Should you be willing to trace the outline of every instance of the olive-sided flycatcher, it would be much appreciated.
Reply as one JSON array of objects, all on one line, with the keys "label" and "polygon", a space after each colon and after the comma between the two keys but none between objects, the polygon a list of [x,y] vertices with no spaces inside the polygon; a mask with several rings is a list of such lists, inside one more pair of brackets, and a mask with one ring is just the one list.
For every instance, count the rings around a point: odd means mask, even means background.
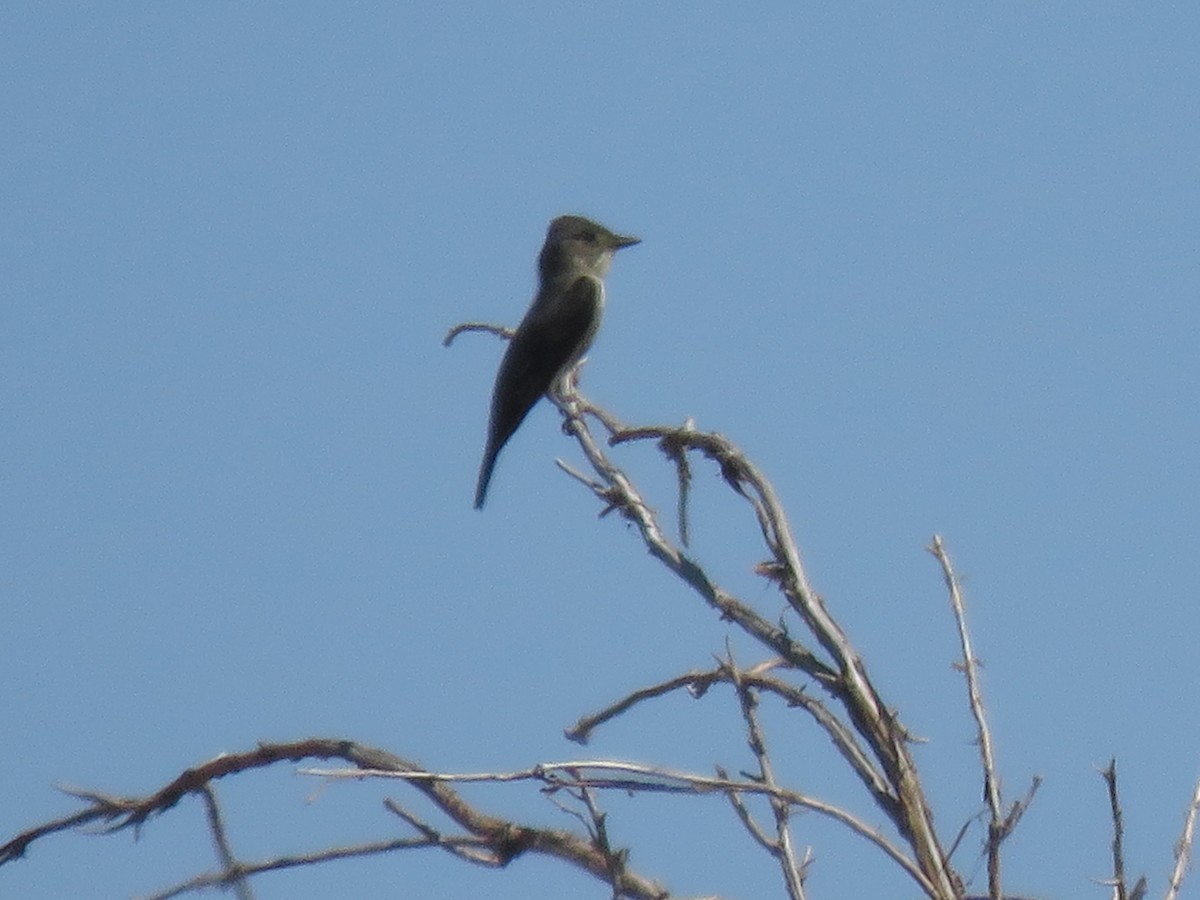
[{"label": "olive-sided flycatcher", "polygon": [[639,243],[639,238],[621,235],[578,215],[556,217],[550,224],[538,261],[539,287],[535,297],[508,346],[497,375],[493,391],[488,438],[476,489],[474,508],[482,508],[498,454],[539,399],[562,377],[571,371],[589,347],[599,327],[605,297],[603,281],[616,250]]}]

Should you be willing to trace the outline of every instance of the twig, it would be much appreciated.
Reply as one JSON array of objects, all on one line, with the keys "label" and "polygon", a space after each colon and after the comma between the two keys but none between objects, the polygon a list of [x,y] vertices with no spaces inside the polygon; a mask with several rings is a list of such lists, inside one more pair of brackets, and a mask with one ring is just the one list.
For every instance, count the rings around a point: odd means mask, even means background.
[{"label": "twig", "polygon": [[[687,449],[684,444],[668,436],[659,441],[659,447],[667,458],[675,465],[678,483],[677,498],[677,516],[679,527],[680,542],[683,547],[688,547],[690,542],[688,507],[692,477],[691,467],[687,457]],[[695,421],[689,417],[682,427],[681,431],[695,431]]]},{"label": "twig", "polygon": [[[222,755],[189,769],[158,791],[144,797],[121,797],[90,791],[69,791],[87,805],[75,814],[31,828],[0,846],[0,865],[20,858],[34,841],[60,831],[101,822],[108,832],[139,827],[151,817],[172,808],[190,794],[202,794],[214,780],[287,761],[342,759],[356,768],[338,771],[340,776],[396,776],[396,772],[468,834],[453,839],[425,833],[420,838],[389,841],[325,850],[298,856],[283,856],[259,863],[237,862],[234,869],[202,874],[155,896],[159,900],[216,885],[226,885],[262,872],[343,858],[425,847],[477,847],[490,853],[490,865],[503,866],[528,851],[558,858],[608,883],[610,879],[608,862],[591,841],[565,831],[528,826],[483,813],[468,802],[443,779],[423,776],[423,770],[415,763],[384,750],[341,739],[313,738],[287,743],[265,743],[245,752]],[[669,894],[662,886],[625,868],[620,884],[621,896],[633,900],[664,900]]]},{"label": "twig", "polygon": [[282,761],[295,761],[305,758],[338,758],[365,767],[375,768],[377,763],[398,757],[350,741],[331,739],[314,738],[290,743],[264,743],[248,752],[221,755],[185,772],[155,793],[144,797],[121,797],[90,791],[63,788],[63,792],[87,803],[86,807],[75,813],[37,826],[19,834],[0,846],[0,866],[22,856],[31,843],[51,834],[95,823],[104,823],[104,830],[110,832],[139,826],[151,817],[173,807],[187,795],[197,793],[214,780],[253,769],[266,767]]},{"label": "twig", "polygon": [[460,334],[468,332],[480,332],[489,333],[507,340],[512,338],[515,333],[515,329],[489,323],[475,322],[467,322],[458,324],[449,330],[442,342],[444,347],[449,347]]},{"label": "twig", "polygon": [[1181,835],[1174,848],[1174,855],[1175,861],[1170,878],[1169,887],[1164,900],[1176,900],[1179,890],[1182,885],[1190,860],[1197,814],[1200,809],[1200,782],[1198,782],[1186,811],[1184,825]]},{"label": "twig", "polygon": [[[778,784],[757,713],[757,700],[752,689],[742,679],[732,652],[728,639],[726,645],[726,658],[724,664],[736,689],[743,718],[747,728],[748,744],[759,766],[759,779],[767,788],[778,789]],[[789,828],[790,805],[778,798],[771,795],[770,804],[776,824],[776,838],[766,846],[778,861],[791,900],[805,900],[804,880],[805,874],[797,862]]]},{"label": "twig", "polygon": [[623,880],[625,865],[628,855],[624,850],[617,851],[612,848],[609,838],[607,823],[607,815],[601,811],[592,791],[587,786],[581,786],[577,795],[587,810],[590,818],[589,831],[597,848],[604,856],[608,864],[610,880],[613,891],[612,900],[620,900],[620,886]]},{"label": "twig", "polygon": [[392,778],[406,781],[427,792],[451,783],[508,783],[537,780],[554,790],[585,786],[590,788],[639,792],[700,795],[733,791],[775,798],[791,805],[811,810],[839,822],[875,845],[900,866],[931,896],[937,896],[917,864],[883,834],[848,811],[795,790],[769,786],[760,782],[712,777],[636,763],[607,760],[579,760],[538,764],[528,769],[499,772],[439,773],[419,769],[405,770],[400,768],[372,771],[304,768],[299,774],[335,779]]},{"label": "twig", "polygon": [[[895,805],[896,798],[885,778],[874,765],[853,731],[816,697],[769,674],[785,665],[783,660],[775,658],[738,671],[737,678],[743,686],[776,696],[790,706],[805,709],[828,735],[835,747],[858,776],[879,805]],[[595,729],[639,704],[685,688],[696,698],[705,695],[714,684],[735,683],[729,667],[723,665],[713,670],[689,672],[633,692],[598,711],[582,718],[563,733],[569,739],[585,745]]]},{"label": "twig", "polygon": [[638,528],[650,552],[703,597],[708,604],[760,642],[785,658],[790,664],[800,668],[822,683],[833,686],[839,679],[839,675],[780,627],[770,622],[715,583],[700,566],[667,538],[649,504],[624,473],[610,461],[589,429],[584,418],[574,416],[577,411],[595,415],[595,407],[585,401],[550,394],[550,398],[573,425],[574,435],[600,480],[597,484],[583,480],[606,505],[617,509]]},{"label": "twig", "polygon": [[392,798],[385,798],[384,807],[407,823],[421,834],[430,846],[435,846],[446,850],[449,854],[472,864],[488,868],[499,868],[506,863],[479,838],[468,836],[446,837],[437,829],[403,807]]},{"label": "twig", "polygon": [[[726,796],[743,826],[755,841],[765,850],[773,855],[776,849],[775,840],[768,836],[753,817],[740,793],[731,790]],[[729,780],[728,771],[720,765],[714,767],[719,779]]]},{"label": "twig", "polygon": [[239,864],[235,859],[229,842],[216,794],[211,785],[205,785],[200,793],[205,805],[206,813],[219,861],[229,879],[227,883],[233,886],[237,900],[253,900],[253,891]]},{"label": "twig", "polygon": [[[923,887],[931,898],[950,900],[958,892],[932,823],[932,814],[907,747],[908,734],[879,696],[868,676],[864,662],[809,584],[785,515],[770,483],[738,449],[721,435],[651,425],[615,434],[609,443],[671,438],[687,449],[698,450],[717,462],[727,483],[751,504],[768,550],[772,553],[771,577],[832,660],[832,665],[819,659],[784,630],[770,625],[715,585],[703,570],[665,537],[650,506],[625,475],[596,444],[583,420],[577,420],[574,434],[606,489],[595,492],[609,505],[618,507],[639,529],[649,551],[729,618],[789,663],[813,675],[817,682],[842,704],[855,730],[863,737],[887,778],[895,803],[875,794],[876,800],[914,850],[923,876]],[[572,411],[559,404],[566,416]]]},{"label": "twig", "polygon": [[725,676],[720,669],[704,671],[691,671],[656,684],[637,690],[596,712],[581,718],[563,733],[567,739],[580,744],[586,744],[595,729],[629,710],[644,701],[660,697],[685,688],[695,697],[703,696],[713,684],[723,680]]},{"label": "twig", "polygon": [[1041,776],[1034,776],[1024,797],[1020,800],[1013,803],[1005,819],[1003,826],[1003,832],[1006,836],[1012,833],[1021,819],[1032,803],[1042,783]]},{"label": "twig", "polygon": [[[978,672],[978,662],[973,651],[960,583],[954,571],[941,537],[935,534],[930,546],[926,548],[938,561],[948,590],[958,632],[963,661],[962,668],[968,688],[969,705],[977,726],[977,744],[979,748],[984,782],[983,795],[990,813],[986,846],[989,889],[990,900],[1001,900],[1002,895],[1000,846],[1010,832],[1006,828],[1007,820],[1003,813],[999,782],[996,771],[991,732],[987,721]],[[1013,826],[1019,818],[1018,814],[1011,817]]]},{"label": "twig", "polygon": [[1117,900],[1129,900],[1125,877],[1125,866],[1123,850],[1123,817],[1118,795],[1115,757],[1101,773],[1107,785],[1113,829],[1113,838],[1111,846],[1113,861],[1113,877],[1112,882]]},{"label": "twig", "polygon": [[[423,848],[437,845],[427,839],[397,839],[349,846],[328,848],[306,854],[286,855],[259,862],[239,862],[236,877],[244,878],[269,872],[322,864],[338,860],[368,857],[401,850]],[[230,884],[233,877],[227,870],[203,873],[156,893],[146,896],[141,900],[170,900],[185,894],[206,891],[214,887],[224,887]],[[477,838],[462,839],[482,845],[484,840]]]}]

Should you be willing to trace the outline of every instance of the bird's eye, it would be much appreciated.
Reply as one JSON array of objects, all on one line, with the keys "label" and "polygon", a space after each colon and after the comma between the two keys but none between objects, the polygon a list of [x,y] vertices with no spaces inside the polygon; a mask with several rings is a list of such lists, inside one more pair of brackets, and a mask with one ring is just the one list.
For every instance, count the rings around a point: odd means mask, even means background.
[{"label": "bird's eye", "polygon": [[597,235],[594,231],[586,231],[580,234],[580,238],[586,242],[592,244],[596,243]]}]

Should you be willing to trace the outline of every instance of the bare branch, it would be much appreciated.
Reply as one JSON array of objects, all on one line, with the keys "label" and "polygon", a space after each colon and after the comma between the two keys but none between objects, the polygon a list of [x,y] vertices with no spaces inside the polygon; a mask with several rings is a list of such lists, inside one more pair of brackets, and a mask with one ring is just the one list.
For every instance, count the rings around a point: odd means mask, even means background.
[{"label": "bare branch", "polygon": [[[605,488],[601,483],[581,472],[577,469],[561,459],[556,459],[555,462],[558,467],[567,474],[591,490],[598,495],[603,496]],[[603,517],[613,510],[611,506],[602,511],[600,515]]]},{"label": "bare branch", "polygon": [[[238,878],[247,878],[269,872],[322,864],[343,859],[363,858],[399,850],[424,848],[435,845],[426,839],[399,839],[342,847],[328,848],[307,854],[281,856],[260,862],[240,862],[235,874],[224,870],[201,874],[155,894],[148,895],[142,900],[167,900],[190,893],[198,893],[216,887],[225,887]],[[482,843],[479,839],[471,838],[471,842]]]},{"label": "bare branch", "polygon": [[88,806],[73,814],[29,829],[0,846],[0,866],[21,857],[32,842],[53,833],[95,823],[105,823],[105,831],[116,831],[140,825],[152,816],[172,808],[185,796],[199,792],[212,781],[236,773],[272,765],[282,761],[297,761],[304,758],[339,759],[367,768],[378,768],[376,764],[397,757],[350,741],[313,738],[289,743],[263,743],[250,752],[219,756],[197,767],[184,772],[172,782],[153,794],[139,798],[123,798],[95,792],[63,789],[65,793],[88,802]]},{"label": "bare branch", "polygon": [[[930,889],[929,897],[951,900],[959,893],[932,823],[932,814],[907,747],[908,733],[882,701],[866,673],[865,665],[809,583],[786,517],[770,483],[742,453],[721,435],[657,426],[630,429],[612,436],[610,444],[649,439],[670,439],[685,449],[700,451],[717,462],[726,481],[753,509],[765,542],[773,558],[770,569],[772,579],[834,663],[824,663],[781,628],[773,627],[715,585],[703,570],[665,537],[649,504],[624,473],[602,452],[582,419],[573,419],[574,435],[606,489],[596,492],[607,504],[617,507],[639,530],[650,552],[704,597],[707,602],[785,660],[813,676],[821,686],[842,703],[854,727],[866,741],[893,788],[894,803],[876,794],[876,800],[913,848]],[[556,399],[565,416],[571,417],[572,407]]]},{"label": "bare branch", "polygon": [[[688,503],[692,478],[691,468],[687,457],[686,446],[668,436],[659,441],[659,447],[667,458],[674,464],[677,473],[678,489],[677,517],[679,525],[680,541],[683,547],[687,547],[690,541],[689,534]],[[689,417],[682,427],[682,431],[694,431],[695,427],[694,420]]]},{"label": "bare branch", "polygon": [[999,900],[1003,897],[1000,867],[1000,847],[1009,833],[1005,826],[1010,820],[1014,826],[1021,814],[1007,817],[1003,813],[999,782],[996,771],[991,732],[987,721],[978,672],[978,662],[973,650],[960,583],[954,571],[941,537],[935,534],[930,546],[926,548],[938,561],[947,587],[958,631],[963,662],[961,666],[968,688],[969,705],[977,726],[977,743],[980,753],[984,785],[983,795],[990,813],[986,847],[990,900]]},{"label": "bare branch", "polygon": [[[770,853],[774,854],[776,850],[775,840],[769,837],[762,829],[754,819],[741,795],[735,791],[729,791],[726,795],[733,809],[747,831],[757,843]],[[716,766],[715,770],[720,779],[729,779],[728,772],[722,766]]]},{"label": "bare branch", "polygon": [[499,868],[505,864],[481,839],[469,836],[446,837],[437,829],[403,807],[393,799],[387,797],[384,801],[384,807],[416,829],[428,842],[428,846],[435,846],[446,850],[451,855],[473,864],[488,868]]},{"label": "bare branch", "polygon": [[1198,781],[1185,815],[1185,823],[1180,837],[1175,846],[1174,853],[1175,863],[1170,878],[1169,887],[1164,900],[1176,900],[1189,865],[1198,810],[1200,810],[1200,783]]},{"label": "bare branch", "polygon": [[1006,836],[1012,833],[1021,819],[1032,803],[1034,798],[1042,783],[1041,776],[1034,776],[1031,781],[1030,786],[1025,795],[1022,799],[1013,803],[1003,824],[1002,833]]},{"label": "bare branch", "polygon": [[449,347],[460,334],[467,332],[481,332],[493,334],[506,340],[511,339],[515,333],[515,329],[489,323],[471,322],[457,324],[449,330],[442,342],[444,347]]},{"label": "bare branch", "polygon": [[[550,398],[559,408],[593,468],[600,477],[600,484],[589,484],[595,494],[608,505],[618,510],[638,528],[650,552],[689,585],[726,619],[734,622],[754,638],[818,680],[831,684],[838,682],[838,674],[788,635],[784,629],[771,623],[716,584],[696,562],[688,557],[665,536],[651,507],[625,474],[610,461],[583,419],[575,415],[579,410],[595,416],[595,407],[577,397],[564,397],[551,393]],[[661,438],[670,429],[660,429],[654,433]]]},{"label": "bare branch", "polygon": [[[638,792],[700,795],[733,791],[776,798],[794,806],[806,808],[839,822],[877,846],[907,872],[928,895],[937,896],[918,865],[883,834],[848,811],[795,790],[768,786],[760,782],[717,778],[636,763],[606,760],[581,760],[539,764],[529,769],[500,772],[436,773],[417,768],[412,770],[388,769],[373,771],[317,769],[301,769],[299,773],[332,779],[393,778],[407,781],[427,794],[450,783],[507,783],[525,781],[538,781],[555,790],[585,786],[590,788]],[[536,847],[543,852],[551,852],[542,847]],[[523,846],[521,851],[534,848]]]},{"label": "bare branch", "polygon": [[605,857],[608,863],[610,884],[613,888],[612,900],[620,900],[620,886],[624,879],[625,866],[628,856],[627,850],[614,851],[609,840],[606,814],[601,811],[591,790],[585,786],[580,788],[578,795],[585,806],[590,818],[589,829],[595,845]]},{"label": "bare branch", "polygon": [[[0,865],[22,855],[32,841],[61,830],[99,822],[111,831],[138,826],[195,792],[204,801],[222,870],[195,877],[160,897],[215,886],[234,887],[242,900],[250,898],[249,875],[278,868],[408,848],[436,847],[478,865],[502,866],[528,851],[559,857],[610,885],[613,899],[666,900],[665,889],[627,869],[628,852],[612,847],[606,815],[596,801],[595,790],[724,795],[754,839],[778,860],[791,900],[803,900],[808,854],[799,860],[788,823],[795,808],[810,809],[845,825],[887,854],[934,900],[962,898],[961,884],[942,847],[908,745],[913,738],[870,681],[864,661],[809,582],[788,520],[770,482],[741,451],[720,434],[697,432],[690,418],[680,429],[655,426],[629,429],[576,393],[576,368],[558,379],[549,396],[564,417],[564,431],[575,437],[597,477],[591,477],[560,461],[560,466],[605,503],[601,515],[616,510],[634,524],[649,551],[721,615],[778,656],[747,670],[739,668],[730,650],[715,672],[692,672],[640,690],[576,724],[566,735],[583,743],[595,727],[645,701],[685,687],[700,697],[716,682],[733,686],[758,772],[733,780],[719,767],[717,777],[604,759],[548,763],[513,772],[436,773],[382,750],[318,738],[286,744],[264,744],[250,752],[209,760],[148,797],[118,797],[82,791],[74,795],[88,805],[75,815],[41,825],[0,846]],[[283,761],[342,758],[354,768],[304,771],[328,778],[394,778],[408,783],[462,831],[450,836],[393,800],[386,807],[419,833],[417,837],[251,863],[238,861],[229,844],[212,785],[215,779]],[[687,510],[691,481],[690,450],[716,461],[727,484],[751,506],[769,556],[755,568],[776,586],[808,632],[797,638],[784,621],[773,623],[718,585],[699,563],[684,553],[689,537]],[[806,711],[830,738],[911,850],[906,849],[849,811],[779,784],[758,711],[764,692]],[[1030,803],[1039,783],[1005,815],[959,586],[939,536],[930,549],[941,562],[958,622],[972,710],[976,718],[989,810],[989,886],[991,900],[1000,900],[999,847]],[[586,809],[587,817],[568,809],[584,823],[587,835],[524,825],[485,814],[468,803],[451,785],[457,782],[539,782],[548,796],[572,796]],[[653,508],[592,432],[593,420],[609,432],[609,446],[652,438],[674,466],[678,477],[679,545],[666,535]],[[775,818],[774,837],[756,823],[744,800],[750,794],[765,797]],[[512,329],[474,321],[451,328],[443,342],[448,346],[463,332],[476,331],[511,339]],[[806,674],[825,693],[819,699],[787,681],[789,672]],[[1120,861],[1120,821],[1113,765],[1111,787],[1116,828],[1115,855]]]},{"label": "bare branch", "polygon": [[[727,639],[725,667],[737,692],[741,710],[747,728],[748,744],[758,764],[760,781],[769,788],[778,789],[778,784],[757,713],[757,700],[752,688],[743,681]],[[771,853],[778,860],[790,900],[805,900],[804,879],[805,874],[797,862],[789,828],[790,806],[779,798],[772,796],[770,802],[776,825],[776,838],[768,846]]]},{"label": "bare branch", "polygon": [[[740,678],[747,685],[777,696],[790,706],[803,708],[825,730],[836,748],[858,776],[879,805],[895,807],[897,800],[884,776],[873,763],[852,730],[818,699],[802,689],[770,676],[769,672],[787,664],[782,659],[771,659],[741,671]],[[725,667],[719,667],[714,670],[690,672],[634,692],[599,711],[583,718],[564,732],[568,739],[585,744],[594,729],[644,701],[656,698],[680,689],[687,689],[696,697],[703,696],[715,683],[731,683],[731,675]]]},{"label": "bare branch", "polygon": [[703,696],[711,685],[724,679],[720,670],[691,671],[659,683],[635,691],[603,709],[582,718],[563,732],[567,739],[580,744],[586,744],[595,729],[629,710],[644,701],[660,697],[683,688],[689,689],[695,697]]},{"label": "bare branch", "polygon": [[1101,773],[1107,785],[1113,829],[1112,851],[1113,861],[1113,872],[1112,885],[1114,889],[1116,900],[1132,900],[1127,888],[1123,847],[1123,816],[1118,795],[1116,764],[1113,758],[1107,767]]},{"label": "bare branch", "polygon": [[206,813],[219,861],[229,879],[228,883],[233,887],[238,900],[253,900],[253,893],[249,881],[241,871],[240,867],[235,859],[231,849],[215,791],[210,784],[206,784],[200,793],[205,805]]},{"label": "bare branch", "polygon": [[[168,810],[189,794],[202,794],[217,779],[283,762],[307,759],[342,759],[357,768],[338,772],[343,777],[386,776],[403,778],[469,834],[463,838],[446,838],[422,828],[423,837],[338,848],[300,856],[286,856],[259,863],[237,862],[221,871],[199,875],[157,896],[165,898],[215,885],[229,885],[257,873],[349,857],[422,847],[482,847],[491,854],[493,865],[503,866],[527,851],[556,857],[602,880],[610,883],[609,862],[593,842],[564,831],[527,826],[483,813],[467,802],[442,779],[427,776],[417,764],[387,751],[340,739],[311,738],[289,743],[265,743],[247,752],[219,756],[187,771],[156,792],[144,797],[120,797],[85,791],[70,792],[88,805],[77,814],[32,828],[0,846],[0,865],[21,857],[33,841],[56,832],[93,823],[105,823],[109,832],[140,826],[151,817]],[[664,900],[670,895],[662,886],[625,869],[620,882],[621,897],[637,900]],[[415,826],[416,817],[404,817]]]}]

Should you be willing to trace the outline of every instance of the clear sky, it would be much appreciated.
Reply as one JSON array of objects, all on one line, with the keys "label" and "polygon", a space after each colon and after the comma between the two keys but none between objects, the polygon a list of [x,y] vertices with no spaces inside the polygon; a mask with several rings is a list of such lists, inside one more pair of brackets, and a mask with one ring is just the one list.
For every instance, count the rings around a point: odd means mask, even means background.
[{"label": "clear sky", "polygon": [[[699,768],[750,766],[729,695],[660,702],[575,748],[560,729],[636,686],[711,663],[728,630],[649,558],[634,534],[552,464],[580,458],[548,408],[538,408],[501,457],[485,512],[470,508],[499,342],[470,334],[446,351],[439,340],[459,320],[518,321],[532,295],[534,259],[550,217],[578,211],[645,240],[615,262],[604,325],[582,379],[587,393],[631,423],[696,423],[729,435],[772,477],[791,514],[815,584],[863,651],[888,700],[928,743],[916,749],[947,836],[978,809],[980,787],[944,588],[924,544],[941,532],[964,578],[1009,799],[1040,774],[1046,783],[1008,851],[1009,887],[1047,898],[1106,897],[1109,831],[1099,766],[1115,755],[1121,767],[1130,865],[1161,895],[1186,801],[1200,772],[1200,573],[1200,175],[1200,6],[1159,3],[734,4],[13,2],[0,6],[0,677],[0,831],[4,836],[73,807],[54,784],[141,794],[218,752],[317,733],[372,742],[445,770],[491,769],[594,754]],[[187,803],[133,837],[56,836],[0,872],[0,895],[33,899],[146,893],[214,864],[198,805]],[[611,827],[638,867],[682,894],[771,897],[778,880],[721,802],[611,798]],[[429,852],[260,879],[260,898],[608,896],[603,886],[535,860],[490,874]],[[282,772],[223,786],[236,849],[250,858],[405,832],[379,805],[380,786],[327,786]],[[753,522],[710,466],[697,465],[694,550],[724,584],[774,618],[781,603],[754,574]],[[814,898],[914,897],[915,889],[855,840],[803,815],[795,839],[815,845]],[[878,818],[807,724],[772,710],[767,728],[794,786]],[[572,823],[526,787],[474,792],[487,808],[565,827]],[[663,511],[673,510],[673,476],[647,447],[619,451]],[[975,873],[972,842],[958,860]]]}]

